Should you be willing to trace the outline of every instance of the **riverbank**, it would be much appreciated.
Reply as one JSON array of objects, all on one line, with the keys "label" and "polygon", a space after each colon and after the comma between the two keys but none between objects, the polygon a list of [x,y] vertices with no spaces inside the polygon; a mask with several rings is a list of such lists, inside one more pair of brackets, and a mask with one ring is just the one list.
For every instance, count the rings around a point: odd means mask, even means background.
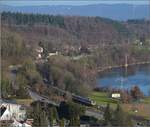
[{"label": "riverbank", "polygon": [[129,91],[130,90],[134,87],[137,86],[145,96],[149,96],[150,88],[150,79],[149,81],[150,73],[150,64],[139,64],[141,65],[128,66],[128,68],[122,68],[110,69],[99,74],[97,78],[97,84],[96,82],[97,87],[103,88],[107,88],[127,90]]},{"label": "riverbank", "polygon": [[108,93],[104,92],[97,92],[93,91],[90,96],[91,99],[95,101],[96,101],[97,105],[107,105],[107,103],[111,104],[111,107],[114,108],[118,102],[118,100],[117,99],[113,99],[108,97]]},{"label": "riverbank", "polygon": [[102,72],[109,69],[113,69],[117,68],[126,67],[126,68],[130,66],[137,65],[139,65],[150,64],[150,61],[146,61],[142,62],[132,63],[128,64],[118,65],[103,67],[101,67],[97,69],[99,71],[97,72]]}]

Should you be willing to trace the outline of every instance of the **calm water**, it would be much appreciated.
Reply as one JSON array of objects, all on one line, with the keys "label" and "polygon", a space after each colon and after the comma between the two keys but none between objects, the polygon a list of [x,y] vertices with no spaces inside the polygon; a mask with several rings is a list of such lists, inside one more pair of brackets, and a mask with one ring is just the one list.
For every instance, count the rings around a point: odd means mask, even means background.
[{"label": "calm water", "polygon": [[124,68],[120,68],[108,70],[99,74],[99,76],[97,80],[97,85],[100,87],[107,87],[123,89],[131,89],[134,85],[138,86],[145,95],[150,95],[150,65],[139,65],[137,66],[131,66],[126,69]]}]

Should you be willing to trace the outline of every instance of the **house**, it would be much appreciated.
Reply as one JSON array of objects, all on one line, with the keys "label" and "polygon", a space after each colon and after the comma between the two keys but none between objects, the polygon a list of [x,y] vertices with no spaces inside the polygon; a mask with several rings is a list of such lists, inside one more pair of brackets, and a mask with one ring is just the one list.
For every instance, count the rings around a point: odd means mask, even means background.
[{"label": "house", "polygon": [[31,125],[25,122],[23,123],[20,122],[15,119],[14,120],[14,121],[11,125],[11,127],[31,127]]},{"label": "house", "polygon": [[37,47],[36,49],[37,55],[36,59],[41,59],[42,58],[42,54],[44,50],[42,47]]},{"label": "house", "polygon": [[36,52],[41,53],[43,53],[43,48],[41,47],[37,47],[36,50]]},{"label": "house", "polygon": [[57,50],[56,52],[52,53],[48,53],[47,59],[48,58],[52,56],[58,55],[59,54]]},{"label": "house", "polygon": [[7,121],[15,119],[19,121],[24,121],[24,120],[26,117],[26,112],[25,107],[16,103],[11,101],[5,100],[0,99],[0,113],[1,111],[0,117],[0,121]]},{"label": "house", "polygon": [[40,54],[38,54],[37,59],[41,59],[42,57],[42,55]]},{"label": "house", "polygon": [[113,98],[117,98],[118,100],[121,96],[121,94],[119,93],[112,93],[111,96]]},{"label": "house", "polygon": [[22,127],[22,125],[19,121],[15,120],[14,121],[11,125],[11,127]]}]

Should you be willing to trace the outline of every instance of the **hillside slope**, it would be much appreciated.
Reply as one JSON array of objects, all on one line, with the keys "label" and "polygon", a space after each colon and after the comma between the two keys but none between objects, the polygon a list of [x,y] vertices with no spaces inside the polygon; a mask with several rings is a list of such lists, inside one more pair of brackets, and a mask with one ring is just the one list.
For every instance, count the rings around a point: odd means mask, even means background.
[{"label": "hillside slope", "polygon": [[67,43],[79,45],[85,44],[83,45],[100,45],[104,44],[104,45],[116,43],[122,43],[127,41],[127,38],[131,38],[132,35],[123,23],[108,19],[97,17],[93,17],[65,16],[66,17],[61,16],[37,15],[30,14],[12,13],[2,13],[2,26],[12,31],[18,32],[20,34],[24,37],[27,38],[31,38],[26,40],[30,41],[34,40],[37,41],[44,40],[42,39],[49,41],[56,41],[53,43],[61,44],[65,44]]}]

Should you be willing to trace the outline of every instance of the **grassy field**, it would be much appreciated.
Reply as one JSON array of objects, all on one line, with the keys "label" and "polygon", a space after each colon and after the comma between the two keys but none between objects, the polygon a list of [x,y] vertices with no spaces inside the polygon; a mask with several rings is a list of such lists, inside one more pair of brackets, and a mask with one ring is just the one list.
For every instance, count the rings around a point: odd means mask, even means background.
[{"label": "grassy field", "polygon": [[146,104],[149,104],[150,106],[150,97],[145,97],[142,102]]},{"label": "grassy field", "polygon": [[91,99],[97,101],[95,102],[99,105],[106,105],[108,103],[112,106],[110,107],[114,107],[112,108],[116,107],[116,105],[118,102],[119,101],[115,99],[109,98],[107,93],[103,92],[92,92],[92,94],[90,96]]},{"label": "grassy field", "polygon": [[[143,104],[122,104],[122,106],[125,112],[128,112],[130,115],[144,117],[142,118],[149,119],[150,119],[150,112],[149,108],[150,110],[150,105],[149,104],[145,104],[141,103]],[[134,111],[137,110],[137,112]]]},{"label": "grassy field", "polygon": [[[132,115],[136,116],[140,116],[145,118],[146,119],[150,119],[150,97],[146,97],[143,99],[142,100],[140,103],[134,104],[122,104],[123,109],[125,109],[125,111]],[[137,111],[138,112],[134,112],[133,109],[136,109]]]},{"label": "grassy field", "polygon": [[29,105],[34,101],[31,99],[13,99],[17,102],[16,103],[24,105]]},{"label": "grassy field", "polygon": [[[141,103],[137,104],[121,104],[121,107],[122,105],[124,111],[127,112],[132,115],[137,116],[141,116],[145,118],[150,118],[150,97],[145,97]],[[112,108],[115,109],[118,102],[118,100],[110,98],[109,98],[107,93],[103,92],[92,92],[92,94],[90,96],[91,99],[96,101],[98,105],[106,105],[108,102]],[[134,112],[134,109],[137,109],[138,111],[139,112]]]}]

